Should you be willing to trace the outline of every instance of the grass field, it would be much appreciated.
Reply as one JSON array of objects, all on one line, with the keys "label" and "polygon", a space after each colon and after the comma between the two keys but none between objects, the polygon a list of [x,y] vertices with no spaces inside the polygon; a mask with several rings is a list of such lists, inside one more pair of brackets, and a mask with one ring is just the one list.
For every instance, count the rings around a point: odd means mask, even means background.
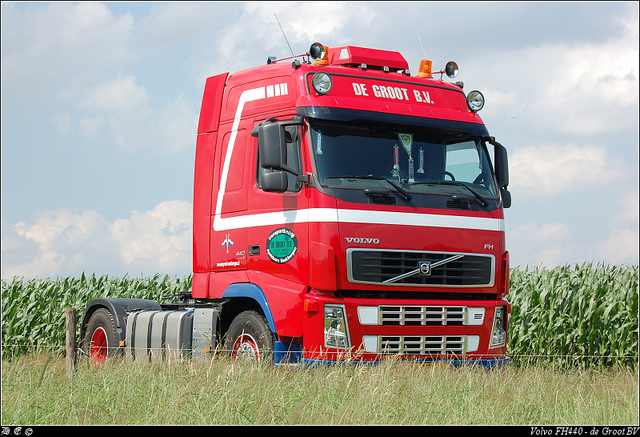
[{"label": "grass field", "polygon": [[600,370],[554,370],[538,366],[487,371],[479,368],[462,368],[454,369],[403,364],[351,365],[304,369],[232,365],[225,359],[215,359],[209,363],[187,362],[176,364],[138,364],[115,360],[96,368],[90,367],[87,358],[81,358],[75,376],[67,378],[64,359],[56,354],[28,354],[2,366],[2,419],[4,424],[57,424],[198,425],[209,424],[262,425],[319,424],[360,425],[364,424],[411,425],[638,425],[638,374],[627,368]]}]

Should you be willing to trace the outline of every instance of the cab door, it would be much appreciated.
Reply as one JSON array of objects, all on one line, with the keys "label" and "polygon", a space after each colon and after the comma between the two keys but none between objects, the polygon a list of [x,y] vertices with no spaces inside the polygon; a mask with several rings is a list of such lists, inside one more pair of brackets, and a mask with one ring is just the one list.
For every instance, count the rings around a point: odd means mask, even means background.
[{"label": "cab door", "polygon": [[[251,141],[251,137],[245,128],[241,128],[233,133],[229,127],[221,130],[222,138],[215,157],[216,163],[214,176],[216,183],[214,187],[212,201],[212,213],[214,220],[224,225],[215,226],[212,233],[210,247],[213,272],[220,272],[246,269],[246,258],[245,254],[246,242],[246,228],[237,225],[247,213],[248,205],[248,180],[247,169],[248,165],[247,146]],[[227,157],[227,149],[231,140],[235,142],[232,154]],[[224,165],[225,158],[229,160],[228,165]],[[226,174],[221,170],[226,167]]]},{"label": "cab door", "polygon": [[[262,190],[262,176],[271,170],[262,168],[258,151],[258,139],[254,138],[250,152],[254,163],[255,180],[249,198],[249,209],[253,218],[252,226],[247,229],[247,268],[251,271],[257,271],[267,275],[304,285],[308,284],[308,200],[306,192],[309,188],[297,179],[296,175],[287,173],[287,190],[282,193],[267,192]],[[300,174],[304,174],[302,149],[304,126],[300,125],[285,126],[287,147],[287,166]],[[283,116],[280,120],[287,120]]]}]

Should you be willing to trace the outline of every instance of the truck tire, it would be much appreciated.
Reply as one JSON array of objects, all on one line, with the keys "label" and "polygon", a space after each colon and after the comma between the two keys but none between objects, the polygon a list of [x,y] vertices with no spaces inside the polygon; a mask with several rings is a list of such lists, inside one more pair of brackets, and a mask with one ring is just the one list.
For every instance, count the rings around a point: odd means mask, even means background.
[{"label": "truck tire", "polygon": [[232,362],[268,363],[273,359],[274,338],[267,321],[262,315],[254,311],[249,310],[241,313],[233,320],[228,330],[225,343],[225,349],[230,355]]},{"label": "truck tire", "polygon": [[91,316],[87,324],[83,341],[83,349],[96,365],[102,362],[106,361],[107,357],[113,356],[117,353],[116,344],[115,327],[113,317],[109,311],[103,308],[98,308]]}]

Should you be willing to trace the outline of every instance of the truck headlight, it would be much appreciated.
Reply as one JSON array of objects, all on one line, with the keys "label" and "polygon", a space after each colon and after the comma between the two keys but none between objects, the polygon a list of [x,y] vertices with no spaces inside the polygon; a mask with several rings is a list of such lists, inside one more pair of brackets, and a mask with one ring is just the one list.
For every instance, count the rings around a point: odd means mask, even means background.
[{"label": "truck headlight", "polygon": [[324,343],[327,348],[331,348],[346,349],[350,348],[350,342],[348,332],[348,327],[346,319],[346,312],[343,305],[326,304],[324,307]]},{"label": "truck headlight", "polygon": [[494,314],[493,324],[489,347],[490,349],[505,346],[506,342],[506,306],[495,307]]}]

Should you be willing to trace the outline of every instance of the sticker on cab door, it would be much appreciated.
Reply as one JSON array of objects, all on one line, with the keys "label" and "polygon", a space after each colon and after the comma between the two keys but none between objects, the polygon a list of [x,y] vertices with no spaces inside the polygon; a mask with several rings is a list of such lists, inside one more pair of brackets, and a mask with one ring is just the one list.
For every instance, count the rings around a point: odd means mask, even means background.
[{"label": "sticker on cab door", "polygon": [[267,239],[266,250],[267,254],[272,261],[279,264],[284,264],[291,260],[297,252],[298,246],[298,241],[296,235],[292,230],[285,228],[279,228],[271,233]]}]

